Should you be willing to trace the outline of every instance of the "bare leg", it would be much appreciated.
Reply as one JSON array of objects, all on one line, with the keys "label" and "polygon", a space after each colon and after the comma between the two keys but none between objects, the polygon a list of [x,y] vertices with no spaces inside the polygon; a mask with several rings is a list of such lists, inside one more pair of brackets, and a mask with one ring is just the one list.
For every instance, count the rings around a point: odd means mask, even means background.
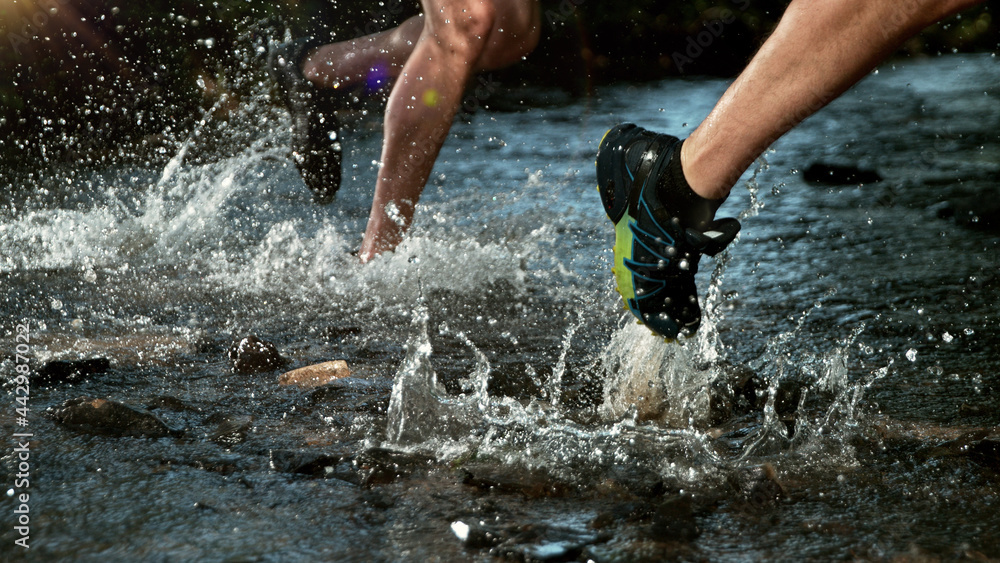
[{"label": "bare leg", "polygon": [[681,158],[685,176],[694,191],[703,197],[716,199],[726,196],[739,177],[770,144],[801,121],[830,102],[859,80],[908,38],[930,24],[977,3],[979,0],[793,0],[775,30],[750,63],[724,94],[710,114],[683,144]]},{"label": "bare leg", "polygon": [[425,14],[421,35],[397,79],[385,112],[383,152],[371,213],[359,254],[363,262],[398,245],[411,222],[416,204],[457,111],[466,85],[476,71],[511,63],[534,47],[538,36],[538,13],[534,0],[468,0],[461,2],[424,0]]},{"label": "bare leg", "polygon": [[390,78],[396,77],[411,54],[419,38],[424,25],[424,17],[420,15],[408,19],[398,26],[390,30],[346,41],[325,45],[316,49],[303,62],[303,75],[319,87],[337,88],[355,84],[368,78],[375,65],[381,63]]}]

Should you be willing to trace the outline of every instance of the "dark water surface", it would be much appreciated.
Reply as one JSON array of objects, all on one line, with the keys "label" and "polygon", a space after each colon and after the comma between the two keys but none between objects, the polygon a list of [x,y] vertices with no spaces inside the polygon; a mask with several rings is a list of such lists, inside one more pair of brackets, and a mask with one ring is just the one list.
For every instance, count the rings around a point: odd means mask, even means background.
[{"label": "dark water surface", "polygon": [[[11,196],[0,206],[0,257],[3,378],[16,375],[17,322],[29,326],[31,366],[58,359],[109,358],[111,368],[79,382],[31,387],[28,427],[17,426],[14,384],[6,384],[0,422],[4,436],[30,430],[30,490],[15,490],[15,441],[1,453],[5,475],[0,514],[3,559],[150,561],[484,561],[500,557],[562,561],[961,558],[1000,558],[1000,381],[998,377],[1000,276],[996,211],[1000,204],[1000,64],[991,56],[952,56],[888,65],[776,144],[754,176],[748,173],[719,214],[744,216],[744,232],[726,256],[703,262],[698,284],[706,290],[708,318],[696,339],[665,345],[624,314],[610,279],[612,233],[594,190],[593,156],[602,133],[618,121],[633,121],[677,135],[689,132],[726,87],[722,80],[680,81],[610,88],[572,104],[506,113],[479,112],[457,122],[420,204],[412,234],[397,251],[361,268],[353,257],[368,214],[381,138],[370,118],[346,136],[346,183],[332,206],[314,206],[287,155],[287,116],[250,100],[240,124],[225,132],[238,153],[211,161],[193,160],[204,137],[173,147],[170,166],[40,167],[6,183]],[[275,343],[294,367],[344,358],[354,376],[317,391],[278,386],[278,372],[232,374],[225,356],[232,339],[251,333]],[[148,409],[181,435],[158,438],[113,437],[72,430],[43,412],[82,395]],[[876,169],[885,181],[863,185],[817,185],[804,181],[806,167],[817,161]],[[30,491],[30,551],[14,546],[16,495]]]}]

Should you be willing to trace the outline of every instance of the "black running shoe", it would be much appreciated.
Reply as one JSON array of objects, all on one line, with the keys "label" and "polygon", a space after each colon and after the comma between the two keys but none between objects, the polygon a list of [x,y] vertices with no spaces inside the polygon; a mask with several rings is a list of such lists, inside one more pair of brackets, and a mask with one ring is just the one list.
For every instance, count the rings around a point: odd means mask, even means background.
[{"label": "black running shoe", "polygon": [[309,51],[325,43],[313,38],[304,38],[275,46],[269,54],[268,65],[272,76],[278,84],[282,99],[292,118],[292,148],[294,161],[303,179],[314,195],[315,201],[322,204],[330,203],[340,186],[342,153],[340,137],[340,123],[335,112],[343,105],[333,91],[317,87],[302,74],[301,65]]},{"label": "black running shoe", "polygon": [[733,241],[740,229],[739,221],[731,218],[714,220],[714,214],[722,200],[707,200],[692,192],[680,169],[680,139],[668,135],[653,133],[630,123],[609,129],[602,140],[596,160],[598,187],[606,213],[615,226],[614,264],[613,269],[619,293],[630,311],[651,330],[669,340],[680,334],[691,336],[700,325],[701,317],[695,282],[699,261],[702,254],[715,255]]}]

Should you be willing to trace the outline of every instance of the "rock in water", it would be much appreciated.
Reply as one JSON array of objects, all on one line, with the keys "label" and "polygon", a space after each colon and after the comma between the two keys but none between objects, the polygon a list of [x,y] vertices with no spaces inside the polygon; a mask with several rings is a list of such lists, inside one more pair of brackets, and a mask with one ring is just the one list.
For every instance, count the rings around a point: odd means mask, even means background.
[{"label": "rock in water", "polygon": [[106,358],[94,358],[70,361],[64,360],[57,360],[48,362],[38,369],[31,379],[33,385],[49,385],[66,382],[77,382],[92,374],[104,373],[110,366],[110,361]]},{"label": "rock in water", "polygon": [[286,372],[279,376],[278,383],[282,385],[295,385],[305,388],[315,388],[326,384],[338,379],[349,377],[351,372],[345,360],[335,360],[307,366]]},{"label": "rock in water", "polygon": [[253,417],[248,415],[214,415],[205,420],[206,423],[213,423],[217,424],[216,428],[206,435],[207,439],[220,445],[228,447],[237,445],[245,440],[248,433],[252,430],[253,422]]},{"label": "rock in water", "polygon": [[126,436],[155,438],[180,435],[182,433],[172,429],[153,414],[143,409],[139,409],[111,400],[84,396],[69,400],[59,407],[52,407],[47,411],[54,420],[72,429],[86,433],[120,437]]},{"label": "rock in water", "polygon": [[700,534],[695,517],[695,511],[690,497],[681,495],[665,499],[656,509],[649,530],[649,535],[655,539],[666,541],[690,542],[697,538]]},{"label": "rock in water", "polygon": [[778,479],[776,470],[769,463],[761,466],[745,468],[729,476],[728,480],[733,489],[733,498],[734,506],[748,513],[757,514],[772,507],[782,498],[786,496],[784,488]]},{"label": "rock in water", "polygon": [[235,373],[250,374],[271,371],[287,364],[287,360],[281,356],[274,344],[259,339],[253,335],[249,335],[233,343],[228,351],[228,358],[232,369]]}]

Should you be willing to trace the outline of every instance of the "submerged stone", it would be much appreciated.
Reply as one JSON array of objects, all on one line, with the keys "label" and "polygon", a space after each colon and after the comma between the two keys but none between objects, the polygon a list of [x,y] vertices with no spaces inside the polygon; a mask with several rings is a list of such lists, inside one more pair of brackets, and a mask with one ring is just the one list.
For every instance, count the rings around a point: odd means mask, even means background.
[{"label": "submerged stone", "polygon": [[187,404],[176,397],[166,395],[162,395],[153,399],[147,404],[145,408],[151,411],[159,409],[163,409],[175,411],[185,411],[200,412],[201,409]]},{"label": "submerged stone", "polygon": [[678,494],[667,499],[660,503],[655,510],[652,522],[649,528],[649,534],[652,538],[662,541],[670,541],[689,542],[697,538],[700,533],[695,517],[695,509],[690,497]]},{"label": "submerged stone", "polygon": [[529,498],[554,497],[563,497],[574,489],[567,484],[556,481],[546,472],[540,469],[526,470],[522,468],[488,464],[470,464],[463,468],[463,484],[483,490],[507,493],[517,493],[522,494]]},{"label": "submerged stone", "polygon": [[206,423],[211,423],[216,424],[215,429],[207,434],[207,439],[217,444],[224,446],[231,446],[236,445],[244,441],[252,427],[253,421],[253,417],[248,415],[223,415],[219,416],[213,415],[206,420]]},{"label": "submerged stone", "polygon": [[754,513],[770,508],[786,495],[784,488],[778,479],[775,469],[769,463],[761,466],[747,468],[730,475],[728,480],[730,485],[734,490],[733,500],[736,507],[747,512]]},{"label": "submerged stone", "polygon": [[106,358],[93,358],[80,360],[58,360],[47,362],[32,375],[31,380],[32,384],[41,386],[62,383],[71,383],[83,380],[90,375],[106,372],[110,367],[110,360]]},{"label": "submerged stone", "polygon": [[[478,545],[482,548],[492,546],[491,553],[503,559],[509,560],[535,562],[579,562],[583,553],[588,547],[612,540],[612,535],[604,533],[595,533],[590,530],[582,530],[571,526],[549,525],[535,523],[530,525],[511,526],[503,528],[486,528],[482,524],[470,526],[468,536],[465,541],[466,547],[473,547]],[[461,540],[460,529],[455,529],[454,523],[452,529]]]},{"label": "submerged stone", "polygon": [[489,528],[481,524],[474,521],[467,522],[460,520],[451,523],[451,530],[467,549],[483,549],[492,547],[497,545],[506,539],[507,535],[503,530]]},{"label": "submerged stone", "polygon": [[362,478],[362,484],[368,487],[390,483],[401,477],[405,477],[422,468],[428,468],[436,461],[433,457],[396,451],[385,448],[371,448],[361,453],[354,459],[354,463]]},{"label": "submerged stone", "polygon": [[132,407],[112,400],[85,396],[74,399],[70,399],[60,406],[50,408],[47,412],[55,420],[65,426],[78,431],[91,434],[121,437],[125,436],[158,438],[168,436],[179,436],[182,432],[169,428],[164,422],[148,411]]},{"label": "submerged stone", "polygon": [[917,458],[925,460],[934,458],[957,457],[965,457],[996,472],[1000,472],[1000,440],[990,438],[991,430],[987,429],[981,429],[968,432],[954,439],[932,446],[923,448],[917,452]]},{"label": "submerged stone", "polygon": [[995,472],[1000,473],[1000,440],[994,439],[984,439],[973,445],[970,449],[969,455],[972,460],[990,469]]},{"label": "submerged stone", "polygon": [[343,360],[335,360],[307,366],[286,372],[279,376],[278,383],[282,385],[294,385],[304,388],[314,388],[322,386],[339,379],[349,377],[351,372],[347,362]]},{"label": "submerged stone", "polygon": [[355,484],[361,484],[361,476],[354,466],[352,455],[348,453],[335,453],[319,452],[312,450],[296,450],[272,449],[269,453],[269,466],[271,470],[286,473],[292,473],[323,478],[335,478]]},{"label": "submerged stone", "polygon": [[274,344],[260,339],[253,335],[249,335],[234,342],[229,349],[227,354],[231,368],[235,373],[250,374],[275,370],[287,364],[288,360],[281,356]]}]

